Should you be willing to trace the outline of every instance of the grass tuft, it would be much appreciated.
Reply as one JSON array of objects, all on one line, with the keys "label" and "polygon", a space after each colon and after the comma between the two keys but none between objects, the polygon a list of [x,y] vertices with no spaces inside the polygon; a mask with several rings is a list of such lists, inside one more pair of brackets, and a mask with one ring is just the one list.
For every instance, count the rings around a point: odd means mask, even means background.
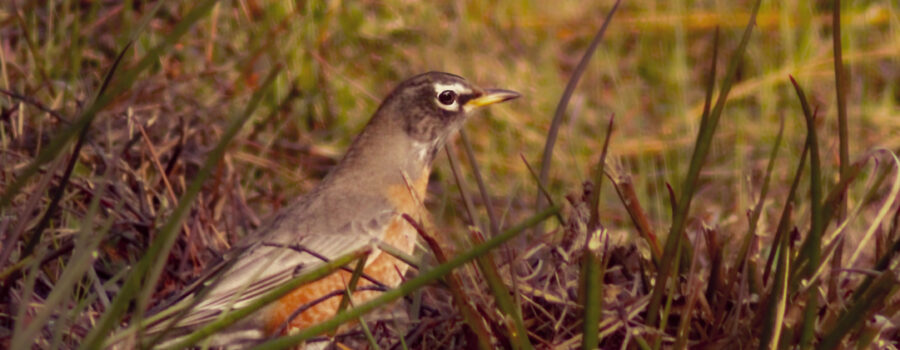
[{"label": "grass tuft", "polygon": [[[389,349],[670,348],[841,348],[898,347],[896,328],[887,326],[898,315],[896,267],[900,248],[900,128],[896,121],[900,89],[898,9],[886,2],[715,2],[588,1],[423,3],[388,0],[381,2],[100,2],[11,0],[0,6],[0,301],[0,348],[95,349],[111,345],[195,347],[253,311],[241,308],[191,334],[175,328],[180,344],[149,333],[163,316],[184,316],[195,300],[154,315],[150,310],[187,288],[241,238],[266,223],[270,214],[312,189],[334,165],[387,92],[403,78],[432,69],[456,73],[481,86],[519,90],[523,98],[479,112],[436,160],[424,204],[433,215],[433,226],[410,220],[426,243],[414,257],[381,243],[376,247],[414,266],[402,285],[363,305],[345,301],[336,317],[287,337],[279,332],[258,348],[288,348],[304,342],[332,341],[347,348]],[[337,269],[357,272],[340,296],[354,290],[362,251],[323,264],[316,277]],[[285,292],[315,276],[305,274],[278,292]],[[616,192],[601,190],[606,175]],[[538,170],[524,160],[541,158]],[[253,306],[279,298],[273,293]]]}]

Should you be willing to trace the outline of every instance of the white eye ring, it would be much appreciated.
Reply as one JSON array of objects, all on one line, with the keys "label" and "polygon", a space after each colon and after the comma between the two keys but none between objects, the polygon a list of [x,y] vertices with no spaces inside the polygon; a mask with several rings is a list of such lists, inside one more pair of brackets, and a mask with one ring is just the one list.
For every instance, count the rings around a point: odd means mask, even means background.
[{"label": "white eye ring", "polygon": [[440,83],[435,83],[433,86],[435,93],[435,104],[442,109],[453,112],[460,112],[459,101],[458,103],[459,96],[472,92],[472,90],[464,85],[459,83],[444,84]]}]

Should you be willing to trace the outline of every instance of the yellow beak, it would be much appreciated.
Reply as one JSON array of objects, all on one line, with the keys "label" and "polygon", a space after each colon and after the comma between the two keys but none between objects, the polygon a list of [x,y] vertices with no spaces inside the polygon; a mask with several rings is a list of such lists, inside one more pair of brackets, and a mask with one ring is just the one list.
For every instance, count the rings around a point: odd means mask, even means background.
[{"label": "yellow beak", "polygon": [[486,89],[483,95],[468,101],[463,105],[464,111],[469,112],[479,107],[511,100],[519,97],[522,95],[514,91],[499,89]]}]

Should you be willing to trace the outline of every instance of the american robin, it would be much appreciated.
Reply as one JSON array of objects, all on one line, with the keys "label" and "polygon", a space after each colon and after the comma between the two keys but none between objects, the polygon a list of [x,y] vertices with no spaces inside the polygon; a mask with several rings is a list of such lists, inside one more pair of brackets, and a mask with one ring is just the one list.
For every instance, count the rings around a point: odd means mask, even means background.
[{"label": "american robin", "polygon": [[[227,310],[240,307],[305,270],[331,258],[380,242],[412,255],[417,233],[401,216],[405,213],[420,218],[427,214],[422,202],[434,158],[449,136],[461,127],[468,114],[476,108],[520,97],[514,91],[478,88],[455,74],[431,72],[415,76],[403,82],[388,95],[337,166],[311,191],[283,209],[264,225],[244,239],[216,265],[196,285],[200,286],[217,276],[207,292],[198,294],[192,290],[177,299],[183,300],[202,295],[194,308],[178,320],[172,328],[175,334],[184,334],[215,319]],[[302,329],[334,316],[342,297],[338,292],[346,290],[351,273],[340,271],[296,290],[214,337],[213,344],[225,345],[256,341],[280,332]],[[405,262],[376,249],[369,255],[364,270],[364,274],[386,287],[396,287],[409,267]],[[362,302],[380,293],[370,289],[354,293],[354,302]],[[360,288],[374,283],[362,279]],[[296,315],[300,307],[309,307]],[[329,294],[334,296],[318,301]]]}]

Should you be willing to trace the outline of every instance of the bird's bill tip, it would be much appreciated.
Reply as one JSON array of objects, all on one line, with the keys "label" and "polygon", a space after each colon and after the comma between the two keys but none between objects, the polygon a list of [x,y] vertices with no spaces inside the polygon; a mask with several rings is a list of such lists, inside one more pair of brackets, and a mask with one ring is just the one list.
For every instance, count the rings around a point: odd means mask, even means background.
[{"label": "bird's bill tip", "polygon": [[503,102],[517,98],[522,95],[515,91],[500,89],[485,89],[484,94],[465,103],[464,107],[467,112],[476,108],[493,104]]}]

